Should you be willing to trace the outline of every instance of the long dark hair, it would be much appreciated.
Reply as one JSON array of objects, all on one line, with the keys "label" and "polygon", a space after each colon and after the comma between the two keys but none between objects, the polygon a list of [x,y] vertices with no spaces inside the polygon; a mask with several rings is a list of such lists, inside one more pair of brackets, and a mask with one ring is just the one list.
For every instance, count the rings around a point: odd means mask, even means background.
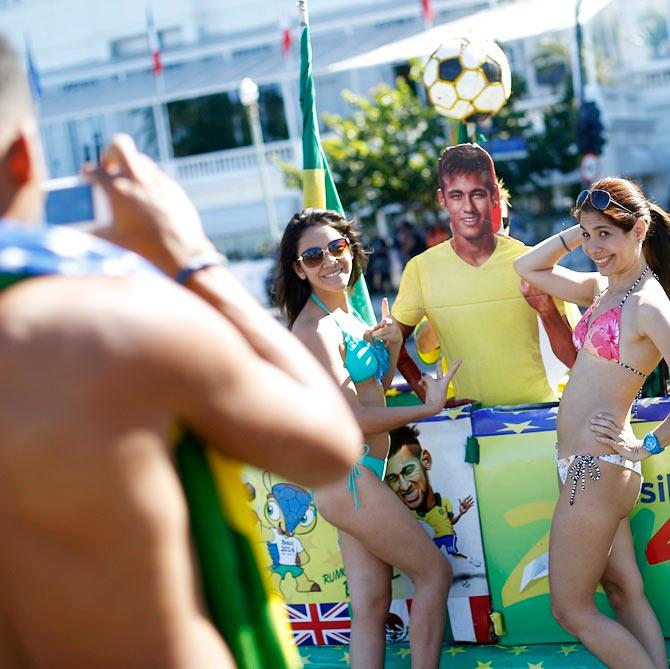
[{"label": "long dark hair", "polygon": [[308,280],[299,278],[294,268],[298,254],[298,244],[305,231],[312,226],[327,225],[335,229],[348,239],[352,256],[352,272],[347,286],[352,287],[366,266],[366,255],[362,247],[359,234],[352,221],[333,211],[311,208],[296,213],[287,224],[279,246],[280,253],[274,272],[272,295],[273,302],[287,318],[289,328],[291,328],[310,296],[311,288]]},{"label": "long dark hair", "polygon": [[594,208],[589,198],[580,209],[573,209],[572,214],[578,221],[583,212],[604,213],[612,224],[627,232],[631,230],[638,219],[642,219],[649,225],[643,245],[643,252],[648,265],[657,276],[666,293],[670,298],[670,215],[655,203],[649,201],[638,185],[628,179],[609,177],[600,180],[590,186],[590,190],[598,189],[607,191],[613,199],[632,213],[627,212],[612,203],[602,212]]}]

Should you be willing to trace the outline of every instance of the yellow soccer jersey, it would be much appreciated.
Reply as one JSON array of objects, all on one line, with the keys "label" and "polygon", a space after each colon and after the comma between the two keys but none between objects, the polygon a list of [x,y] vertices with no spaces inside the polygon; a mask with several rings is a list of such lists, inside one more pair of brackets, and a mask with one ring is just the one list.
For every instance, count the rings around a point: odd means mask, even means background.
[{"label": "yellow soccer jersey", "polygon": [[458,356],[464,360],[453,380],[457,398],[475,399],[487,406],[553,401],[556,397],[547,379],[540,349],[537,314],[527,303],[519,291],[520,279],[513,267],[514,260],[528,249],[520,241],[498,236],[496,247],[490,258],[481,267],[473,267],[459,258],[453,250],[450,241],[444,242],[411,259],[404,270],[397,298],[392,309],[393,316],[402,323],[414,326],[426,315],[437,336],[449,367]]},{"label": "yellow soccer jersey", "polygon": [[455,534],[451,519],[453,516],[452,506],[448,499],[442,499],[439,493],[435,493],[436,504],[433,508],[424,513],[416,511],[413,513],[416,517],[430,526],[435,532],[433,539],[449,535]]}]

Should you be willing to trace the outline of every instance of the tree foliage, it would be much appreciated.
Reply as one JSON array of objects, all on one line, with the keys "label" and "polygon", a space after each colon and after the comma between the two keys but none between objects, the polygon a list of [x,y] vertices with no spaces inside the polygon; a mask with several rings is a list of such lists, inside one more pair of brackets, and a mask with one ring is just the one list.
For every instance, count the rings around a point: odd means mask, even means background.
[{"label": "tree foliage", "polygon": [[[531,123],[526,113],[520,112],[514,106],[515,98],[522,97],[525,91],[525,84],[520,78],[514,77],[513,87],[514,93],[509,103],[494,120],[492,126],[492,136],[507,139],[513,137],[522,137],[526,145],[526,156],[517,158],[496,161],[496,169],[514,196],[530,190],[540,194],[548,189],[548,180],[552,172],[569,174],[578,168],[579,158],[576,142],[576,132],[578,109],[574,99],[570,76],[565,79],[563,95],[560,100],[543,110],[539,129]],[[550,209],[551,197],[545,197],[546,209]]]}]

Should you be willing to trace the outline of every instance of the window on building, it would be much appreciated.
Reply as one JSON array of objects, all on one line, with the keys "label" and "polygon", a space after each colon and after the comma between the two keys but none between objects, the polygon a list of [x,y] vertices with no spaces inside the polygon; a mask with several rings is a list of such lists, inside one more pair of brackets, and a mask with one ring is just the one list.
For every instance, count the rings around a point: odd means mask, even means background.
[{"label": "window on building", "polygon": [[283,99],[279,86],[275,85],[270,85],[261,87],[259,93],[259,100],[261,123],[264,141],[268,142],[279,141],[288,139],[288,130],[284,106]]},{"label": "window on building", "polygon": [[[123,58],[132,57],[148,53],[148,40],[146,30],[133,35],[118,39],[110,42],[110,51],[113,58]],[[177,27],[173,27],[158,31],[158,40],[161,49],[168,49],[172,47],[178,46],[183,43],[183,36],[181,28]]]},{"label": "window on building", "polygon": [[272,50],[272,46],[268,44],[262,44],[233,50],[231,55],[234,60],[242,59],[251,56],[256,56],[271,55]]},{"label": "window on building", "polygon": [[148,47],[147,37],[146,33],[141,33],[132,36],[114,40],[110,44],[110,50],[113,58],[125,58],[147,53]]},{"label": "window on building", "polygon": [[[251,135],[245,110],[241,104],[237,92],[225,92],[216,94],[168,103],[168,111],[175,157],[180,157],[247,146],[251,144]],[[261,86],[259,101],[261,124],[265,143],[288,139],[288,131],[282,97],[278,85]]]},{"label": "window on building", "polygon": [[404,64],[393,65],[393,75],[394,83],[398,78],[402,78],[409,86],[416,94],[418,91],[417,82],[410,78],[410,73],[411,67],[409,63],[402,63]]}]

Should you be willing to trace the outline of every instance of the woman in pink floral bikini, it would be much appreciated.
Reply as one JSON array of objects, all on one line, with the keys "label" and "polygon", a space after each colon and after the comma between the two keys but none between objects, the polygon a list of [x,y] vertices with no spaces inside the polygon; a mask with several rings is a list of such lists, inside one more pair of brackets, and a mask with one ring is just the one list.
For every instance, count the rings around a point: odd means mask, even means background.
[{"label": "woman in pink floral bikini", "polygon": [[[579,195],[573,213],[579,224],[542,242],[516,261],[516,269],[523,278],[548,294],[585,306],[590,305],[572,336],[579,352],[562,399],[557,420],[557,465],[562,488],[552,522],[549,555],[552,611],[558,622],[606,665],[615,669],[667,669],[667,658],[659,624],[646,598],[636,562],[628,517],[641,488],[640,460],[660,454],[670,441],[670,418],[639,441],[630,428],[630,408],[646,377],[656,366],[661,356],[670,360],[670,216],[659,207],[649,201],[637,186],[626,179],[610,178],[601,180]],[[573,272],[556,263],[579,243],[596,264],[598,273]],[[595,607],[594,594],[601,583],[616,614],[616,621],[600,613]]]}]

